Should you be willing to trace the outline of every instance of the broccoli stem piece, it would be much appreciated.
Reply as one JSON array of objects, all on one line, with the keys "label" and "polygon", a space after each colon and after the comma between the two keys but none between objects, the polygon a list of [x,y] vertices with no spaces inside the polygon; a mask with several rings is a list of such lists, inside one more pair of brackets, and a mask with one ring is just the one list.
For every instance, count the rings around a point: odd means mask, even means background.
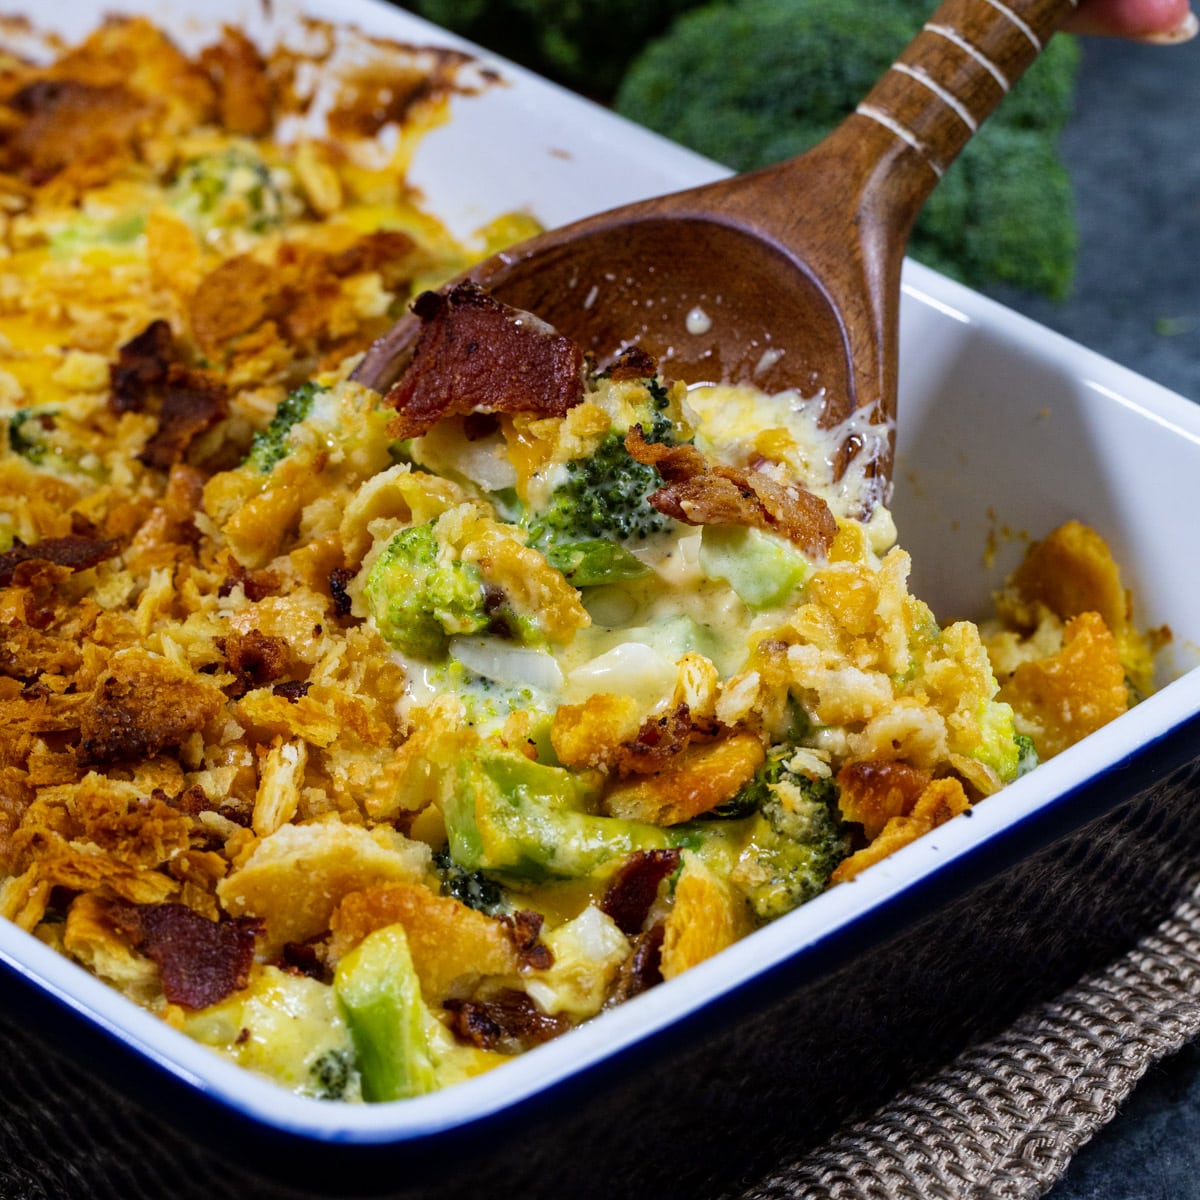
[{"label": "broccoli stem piece", "polygon": [[440,799],[453,861],[468,871],[497,871],[524,880],[587,877],[603,865],[638,850],[666,848],[694,840],[694,834],[592,813],[587,810],[594,797],[592,782],[565,769],[532,762],[519,753],[481,747],[474,756],[463,756],[443,774]]},{"label": "broccoli stem piece", "polygon": [[340,962],[334,977],[334,989],[355,1046],[366,1101],[396,1100],[433,1091],[438,1084],[426,1026],[433,1019],[425,1007],[403,927],[395,924],[373,932]]}]

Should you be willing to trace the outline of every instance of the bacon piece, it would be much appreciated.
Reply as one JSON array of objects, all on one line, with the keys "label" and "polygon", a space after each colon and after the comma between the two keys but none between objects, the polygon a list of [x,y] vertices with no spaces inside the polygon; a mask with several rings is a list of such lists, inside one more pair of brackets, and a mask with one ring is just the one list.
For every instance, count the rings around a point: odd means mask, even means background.
[{"label": "bacon piece", "polygon": [[193,1009],[200,1009],[219,1002],[246,985],[254,956],[256,923],[248,920],[210,921],[184,904],[138,905],[116,902],[109,906],[110,918],[139,951],[154,961],[159,968],[165,997],[169,1002]]},{"label": "bacon piece", "polygon": [[411,366],[385,398],[399,412],[389,428],[390,435],[399,439],[420,436],[445,417],[480,410],[488,412],[530,412],[559,418],[584,398],[583,353],[577,345],[529,313],[504,305],[473,283],[461,283],[447,292],[425,292],[414,301],[413,312],[424,324]]},{"label": "bacon piece", "polygon": [[681,753],[693,743],[712,741],[721,730],[715,721],[694,721],[687,703],[681,703],[674,710],[659,717],[650,718],[643,723],[633,741],[622,744],[617,753],[615,763],[618,775],[651,774],[661,770],[669,760]]},{"label": "bacon piece", "polygon": [[636,851],[622,864],[608,884],[600,906],[602,911],[612,918],[622,932],[631,937],[640,934],[656,898],[660,883],[679,867],[681,852],[677,849],[655,849],[647,851]]},{"label": "bacon piece", "polygon": [[11,585],[18,567],[25,562],[47,562],[74,572],[92,567],[118,553],[119,542],[74,534],[44,539],[32,545],[18,544],[0,556],[0,587]]},{"label": "bacon piece", "polygon": [[287,668],[288,648],[285,639],[262,634],[258,629],[252,629],[245,633],[231,632],[222,639],[220,647],[229,670],[236,678],[229,689],[230,698],[239,698],[248,692],[278,680]]},{"label": "bacon piece", "polygon": [[473,1000],[452,999],[445,1001],[443,1007],[451,1014],[450,1027],[457,1037],[480,1048],[508,1054],[515,1054],[556,1037],[571,1027],[565,1016],[544,1014],[525,993],[517,990],[504,990],[487,1000]]},{"label": "bacon piece", "polygon": [[625,348],[609,366],[606,373],[611,380],[618,381],[648,379],[657,375],[657,362],[652,356],[637,346],[630,346]]},{"label": "bacon piece", "polygon": [[609,994],[604,1007],[614,1007],[662,982],[662,950],[665,934],[665,923],[657,922],[648,930],[634,937],[632,951],[619,967]]},{"label": "bacon piece", "polygon": [[221,41],[205,49],[200,56],[200,62],[212,79],[217,89],[220,123],[230,133],[255,136],[268,134],[272,128],[272,93],[265,63],[254,44],[239,31],[227,25],[224,29]]},{"label": "bacon piece", "polygon": [[520,910],[509,916],[504,916],[499,919],[508,927],[511,938],[522,966],[535,970],[547,970],[553,965],[553,954],[549,947],[539,940],[544,918],[541,914],[531,910]]},{"label": "bacon piece", "polygon": [[178,364],[169,367],[165,395],[159,419],[159,427],[147,442],[139,457],[146,466],[166,471],[181,460],[194,439],[223,419],[228,410],[226,391],[220,382],[202,373],[190,371]]},{"label": "bacon piece", "polygon": [[633,426],[626,437],[625,447],[636,461],[656,467],[665,485],[648,498],[652,506],[670,517],[690,525],[739,525],[753,527],[782,536],[813,556],[825,557],[837,532],[837,524],[826,502],[795,481],[783,486],[761,472],[711,464],[700,451],[691,445],[671,446],[646,441],[640,426]]},{"label": "bacon piece", "polygon": [[352,599],[347,590],[348,585],[357,572],[350,568],[338,567],[332,570],[328,578],[330,593],[334,606],[334,611],[337,616],[349,616],[352,608]]},{"label": "bacon piece", "polygon": [[157,319],[119,349],[117,362],[110,366],[111,397],[109,403],[112,410],[118,413],[144,410],[152,392],[165,386],[169,367],[178,357],[170,325],[166,320]]}]

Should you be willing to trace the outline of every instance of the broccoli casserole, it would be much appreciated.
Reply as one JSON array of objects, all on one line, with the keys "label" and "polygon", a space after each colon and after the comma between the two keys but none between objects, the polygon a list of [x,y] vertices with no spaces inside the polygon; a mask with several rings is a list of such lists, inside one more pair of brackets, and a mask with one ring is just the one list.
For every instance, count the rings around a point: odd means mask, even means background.
[{"label": "broccoli casserole", "polygon": [[[906,587],[910,563],[883,508],[862,519],[861,480],[833,469],[844,431],[821,429],[814,404],[745,387],[683,388],[633,347],[599,370],[564,336],[467,285],[435,290],[477,255],[525,231],[517,216],[458,246],[404,184],[410,146],[462,81],[459,55],[392,47],[388,66],[362,59],[333,92],[296,50],[261,52],[235,31],[190,57],[145,21],[113,21],[45,66],[4,58],[0,142],[0,913],[194,1038],[303,1095],[381,1101],[420,1094],[480,1072],[682,972],[928,832],[1119,714],[1150,685],[1150,655],[1105,542],[1076,521],[1039,540],[998,600],[995,623],[942,625]],[[385,398],[351,378],[360,354],[412,301],[423,328],[412,366]]]}]

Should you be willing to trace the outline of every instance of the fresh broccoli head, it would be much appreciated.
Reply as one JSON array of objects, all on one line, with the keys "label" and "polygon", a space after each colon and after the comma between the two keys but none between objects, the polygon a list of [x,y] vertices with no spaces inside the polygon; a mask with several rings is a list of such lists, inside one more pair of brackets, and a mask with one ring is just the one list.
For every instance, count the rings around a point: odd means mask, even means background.
[{"label": "fresh broccoli head", "polygon": [[267,427],[254,436],[245,462],[265,475],[289,453],[289,435],[293,426],[307,418],[311,412],[315,396],[329,389],[309,380],[290,393],[280,403]]},{"label": "fresh broccoli head", "polygon": [[594,95],[606,95],[617,83],[632,56],[645,41],[666,29],[673,16],[699,4],[700,0],[405,0],[406,7],[533,69]]},{"label": "fresh broccoli head", "polygon": [[731,803],[740,813],[757,807],[747,841],[731,876],[744,893],[756,921],[769,922],[796,908],[824,890],[834,869],[850,852],[849,835],[837,809],[838,787],[831,778],[816,778],[788,768],[793,748],[777,748]]},{"label": "fresh broccoli head", "polygon": [[[922,0],[748,0],[738,4],[714,4],[679,18],[666,36],[648,46],[631,66],[616,96],[617,111],[734,168],[747,170],[802,153],[849,115],[928,17],[930,5]],[[1057,154],[1056,140],[1069,114],[1079,50],[1069,37],[1054,38],[1022,81],[967,146],[921,214],[908,246],[913,256],[976,286],[1005,282],[1061,297],[1068,290],[1073,270],[1076,242],[1068,178]]]},{"label": "fresh broccoli head", "polygon": [[202,237],[219,237],[227,231],[242,230],[254,234],[263,234],[279,226],[302,211],[303,206],[291,174],[285,170],[268,166],[251,143],[238,142],[219,152],[191,159],[181,167],[172,186],[169,199],[172,206]]},{"label": "fresh broccoli head", "polygon": [[451,635],[480,633],[492,625],[493,615],[488,612],[488,595],[478,566],[460,561],[439,542],[434,521],[396,532],[370,568],[363,591],[367,606],[383,638],[394,647],[421,659],[442,658]]}]

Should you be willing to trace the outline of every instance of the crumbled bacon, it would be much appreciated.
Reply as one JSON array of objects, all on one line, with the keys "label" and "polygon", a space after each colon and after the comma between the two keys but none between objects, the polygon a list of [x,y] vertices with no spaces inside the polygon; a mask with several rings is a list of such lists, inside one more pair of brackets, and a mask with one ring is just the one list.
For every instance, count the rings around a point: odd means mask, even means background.
[{"label": "crumbled bacon", "polygon": [[159,967],[164,995],[169,1002],[193,1009],[200,1009],[219,1002],[235,991],[246,986],[253,961],[256,930],[254,922],[243,920],[213,922],[183,904],[139,905],[117,902],[109,906],[108,915],[130,941]]},{"label": "crumbled bacon", "polygon": [[356,573],[352,568],[340,567],[331,571],[328,580],[330,592],[334,605],[334,613],[339,616],[349,616],[352,608],[352,600],[347,590],[348,583],[354,578]]},{"label": "crumbled bacon", "polygon": [[310,686],[308,682],[291,680],[274,684],[272,688],[272,694],[287,699],[289,703],[295,704],[308,693]]},{"label": "crumbled bacon", "polygon": [[486,1000],[449,999],[442,1005],[451,1016],[450,1027],[458,1038],[479,1048],[514,1054],[552,1039],[571,1027],[566,1016],[546,1014],[539,1009],[528,995],[518,990],[505,990]]},{"label": "crumbled bacon", "polygon": [[235,682],[227,689],[232,698],[238,698],[250,691],[274,682],[286,671],[288,656],[287,643],[281,638],[264,635],[256,628],[245,633],[231,632],[222,639],[220,647],[229,670],[235,677]]},{"label": "crumbled bacon", "polygon": [[18,567],[25,563],[50,563],[73,572],[90,568],[116,555],[119,548],[119,542],[74,534],[44,539],[32,545],[16,544],[8,551],[0,555],[0,587],[6,587],[13,583]]},{"label": "crumbled bacon", "polygon": [[500,303],[474,284],[462,283],[443,293],[425,292],[414,301],[413,312],[424,323],[410,368],[385,398],[399,412],[388,430],[394,438],[411,438],[425,433],[444,417],[465,414],[477,409],[487,412],[528,412],[559,418],[583,399],[583,353],[577,345],[530,314]]},{"label": "crumbled bacon", "polygon": [[657,373],[657,364],[654,357],[635,345],[625,348],[609,366],[606,373],[611,379],[618,381],[653,378]]},{"label": "crumbled bacon", "polygon": [[230,567],[231,572],[218,588],[218,595],[223,598],[229,596],[240,584],[248,602],[257,603],[274,592],[281,586],[278,574],[268,570],[248,570],[234,559]]},{"label": "crumbled bacon", "polygon": [[145,465],[166,471],[181,460],[195,438],[215,425],[226,416],[228,405],[226,390],[220,382],[200,372],[190,371],[178,364],[172,364],[169,368],[158,428],[147,442],[139,457]]},{"label": "crumbled bacon", "polygon": [[636,851],[622,864],[608,884],[600,907],[628,937],[640,934],[658,894],[659,885],[678,868],[681,855],[679,849],[655,849],[647,851]]},{"label": "crumbled bacon", "polygon": [[169,367],[178,357],[170,325],[166,320],[157,319],[119,349],[117,362],[110,365],[111,394],[109,403],[112,410],[118,413],[143,410],[153,393],[165,386]]},{"label": "crumbled bacon", "polygon": [[648,990],[662,981],[661,965],[663,944],[665,935],[665,924],[661,921],[634,938],[631,953],[620,965],[606,1001],[606,1007],[612,1007]]},{"label": "crumbled bacon", "polygon": [[659,512],[690,525],[737,525],[754,527],[783,536],[811,555],[825,557],[837,532],[836,521],[826,502],[796,482],[780,484],[761,471],[713,465],[694,445],[671,446],[647,442],[640,427],[635,425],[626,437],[625,446],[635,461],[656,467],[665,484],[648,499]]},{"label": "crumbled bacon", "polygon": [[617,775],[650,774],[661,770],[666,763],[695,742],[710,741],[719,733],[719,725],[714,721],[695,722],[686,703],[681,703],[672,710],[660,716],[647,719],[642,725],[633,741],[622,744],[617,753],[615,763]]},{"label": "crumbled bacon", "polygon": [[511,915],[500,918],[508,928],[510,936],[522,965],[532,970],[547,970],[553,965],[553,955],[549,947],[539,940],[544,918],[541,914],[531,910],[519,910]]}]

